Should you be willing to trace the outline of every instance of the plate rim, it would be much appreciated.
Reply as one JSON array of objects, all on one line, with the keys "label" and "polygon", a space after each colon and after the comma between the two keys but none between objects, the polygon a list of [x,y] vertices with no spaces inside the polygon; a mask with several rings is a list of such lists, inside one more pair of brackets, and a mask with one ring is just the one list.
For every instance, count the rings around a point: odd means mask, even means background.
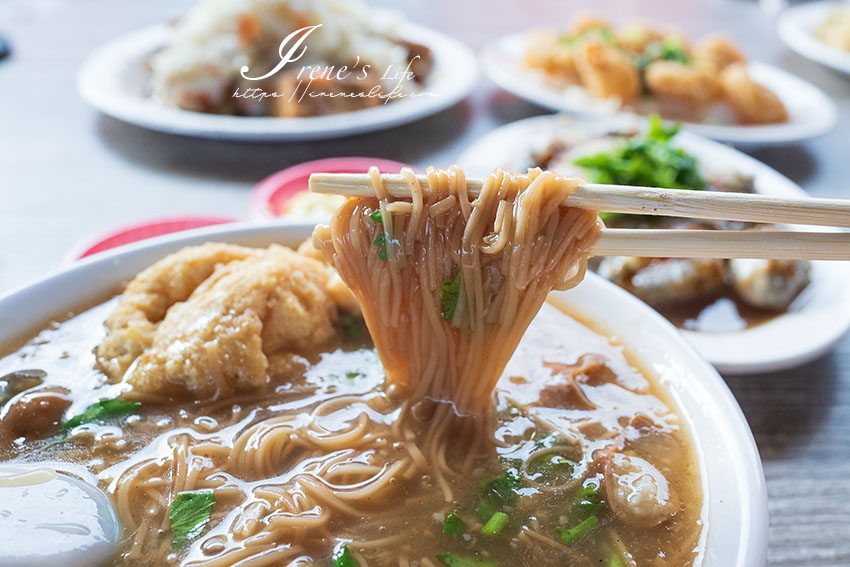
[{"label": "plate rim", "polygon": [[[827,134],[835,128],[838,120],[837,108],[834,101],[819,87],[779,67],[751,59],[747,64],[753,73],[772,77],[771,81],[785,81],[795,92],[803,88],[817,103],[819,120],[760,125],[724,125],[688,122],[682,122],[684,130],[700,134],[716,141],[732,143],[740,146],[757,145],[761,146],[785,144],[814,138]],[[519,77],[508,69],[503,69],[492,59],[498,55],[509,56],[507,45],[525,40],[532,30],[527,30],[500,37],[486,44],[480,51],[481,65],[484,74],[499,87],[522,99],[551,111],[572,114],[579,116],[609,116],[628,113],[618,109],[606,110],[604,101],[595,98],[596,108],[573,104],[555,103],[549,98],[558,96],[554,89],[548,89],[537,82],[528,82],[528,78],[534,76],[534,70],[529,69],[528,77]]]},{"label": "plate rim", "polygon": [[[158,132],[204,138],[250,141],[306,141],[348,136],[390,128],[421,119],[451,107],[466,98],[475,87],[479,72],[477,58],[471,48],[459,41],[437,30],[406,21],[398,29],[399,37],[422,41],[437,54],[437,71],[442,64],[444,73],[452,78],[441,82],[451,87],[438,96],[408,99],[377,107],[323,116],[298,118],[250,117],[210,114],[168,107],[141,95],[121,92],[121,73],[135,65],[138,59],[149,55],[156,45],[161,45],[172,31],[164,22],[140,28],[111,40],[88,55],[78,69],[76,78],[77,90],[84,100],[97,111],[127,123]],[[113,79],[104,81],[104,75]]]},{"label": "plate rim", "polygon": [[825,17],[828,10],[847,5],[842,3],[829,1],[816,1],[787,7],[781,11],[777,19],[777,33],[784,44],[798,55],[836,71],[850,75],[850,52],[845,52],[824,43],[812,35],[811,31],[805,24],[810,23],[810,19]]},{"label": "plate rim", "polygon": [[[802,350],[783,352],[776,356],[747,361],[734,357],[721,358],[706,351],[706,343],[700,343],[701,338],[725,339],[730,347],[734,347],[743,335],[757,331],[761,326],[748,330],[713,334],[679,329],[680,333],[721,373],[732,375],[743,375],[770,372],[796,367],[816,359],[831,350],[850,329],[850,291],[845,291],[844,311],[836,312],[836,323],[832,333],[823,335],[817,346]],[[712,152],[724,154],[737,162],[745,165],[745,170],[752,173],[757,177],[761,176],[780,181],[777,185],[783,189],[773,192],[759,191],[760,193],[790,196],[809,196],[798,184],[766,164],[734,148],[692,132],[683,131],[678,136],[687,144],[706,147]],[[466,148],[459,156],[457,161],[463,167],[476,160],[472,156],[482,150],[475,149],[502,137],[520,137],[520,133],[532,130],[543,131],[544,127],[554,130],[560,121],[565,120],[565,115],[551,114],[531,117],[506,124],[493,130]],[[820,270],[829,270],[850,280],[850,262],[831,262],[822,261],[813,263]],[[596,119],[614,124],[621,122],[630,125],[644,118],[636,115],[619,114],[605,119]],[[595,119],[575,119],[571,126],[580,125],[583,121],[592,123]],[[815,227],[822,230],[831,230],[827,227]],[[787,315],[781,315],[773,321],[781,319]],[[834,274],[830,279],[842,277]]]}]

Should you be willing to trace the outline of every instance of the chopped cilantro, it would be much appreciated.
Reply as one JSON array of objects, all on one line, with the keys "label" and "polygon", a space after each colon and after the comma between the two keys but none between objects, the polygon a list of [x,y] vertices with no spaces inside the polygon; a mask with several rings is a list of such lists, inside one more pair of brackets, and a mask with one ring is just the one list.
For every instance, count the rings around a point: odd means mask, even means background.
[{"label": "chopped cilantro", "polygon": [[127,401],[116,398],[101,400],[91,405],[82,413],[62,422],[61,426],[63,433],[67,433],[73,428],[85,423],[96,422],[102,422],[129,414],[134,412],[141,407],[141,402]]},{"label": "chopped cilantro", "polygon": [[551,483],[557,484],[571,480],[577,463],[566,458],[561,455],[553,453],[549,453],[535,458],[529,462],[528,471],[532,474],[534,479],[542,478]]},{"label": "chopped cilantro", "polygon": [[600,511],[604,505],[598,493],[598,485],[592,482],[588,482],[582,486],[577,498],[576,507],[580,518],[585,519],[594,515]]},{"label": "chopped cilantro", "polygon": [[215,503],[215,494],[211,491],[201,491],[199,492],[182,492],[175,497],[170,506],[170,522],[172,534],[173,548],[178,549],[184,547],[188,541],[200,535],[209,518]]},{"label": "chopped cilantro", "polygon": [[377,223],[382,224],[383,224],[383,220],[382,213],[380,209],[376,209],[376,210],[372,212],[369,216],[371,220]]},{"label": "chopped cilantro", "polygon": [[457,306],[462,281],[461,276],[461,272],[459,269],[454,278],[446,277],[440,291],[440,297],[443,319],[451,321],[454,317]]},{"label": "chopped cilantro", "polygon": [[636,59],[635,64],[639,69],[644,70],[650,63],[661,60],[678,62],[684,64],[690,64],[692,60],[691,56],[686,50],[685,46],[676,38],[669,37],[662,40],[651,43],[644,50]]},{"label": "chopped cilantro", "polygon": [[373,245],[378,246],[379,250],[378,256],[381,261],[387,261],[388,257],[387,250],[387,240],[385,232],[380,232],[373,241]]},{"label": "chopped cilantro", "polygon": [[598,520],[596,516],[591,516],[569,530],[559,526],[555,528],[559,538],[559,541],[565,545],[571,545],[585,536],[597,526]]},{"label": "chopped cilantro", "polygon": [[448,514],[443,521],[443,533],[447,535],[454,535],[454,536],[462,534],[465,528],[464,521],[455,513],[453,512]]},{"label": "chopped cilantro", "polygon": [[343,543],[334,550],[333,556],[332,567],[358,567],[358,563],[352,555],[346,543]]},{"label": "chopped cilantro", "polygon": [[479,561],[451,553],[443,553],[436,555],[436,558],[444,565],[448,567],[498,567],[497,563],[489,561]]},{"label": "chopped cilantro", "polygon": [[479,492],[479,505],[476,511],[483,520],[488,520],[497,512],[501,511],[512,504],[516,496],[516,490],[522,486],[522,481],[516,474],[510,472],[502,476],[494,479],[482,481]]}]

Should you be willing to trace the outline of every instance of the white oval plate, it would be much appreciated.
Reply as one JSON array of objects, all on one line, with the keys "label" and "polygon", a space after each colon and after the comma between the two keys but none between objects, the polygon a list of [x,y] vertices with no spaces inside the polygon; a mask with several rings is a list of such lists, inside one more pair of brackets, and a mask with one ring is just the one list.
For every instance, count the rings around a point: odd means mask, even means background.
[{"label": "white oval plate", "polygon": [[[777,94],[788,110],[789,118],[787,123],[763,125],[744,125],[713,123],[683,123],[685,129],[716,140],[742,145],[761,145],[789,143],[818,136],[828,132],[836,125],[837,115],[835,105],[829,97],[815,86],[782,70],[762,63],[750,62],[748,66],[752,77]],[[523,65],[523,55],[527,39],[527,31],[505,37],[485,47],[480,54],[484,72],[497,85],[517,96],[550,110],[575,114],[604,116],[618,113],[618,105],[613,101],[594,98],[582,86],[572,86],[565,89],[546,82],[542,73]]]},{"label": "white oval plate", "polygon": [[[792,305],[789,312],[760,325],[742,331],[709,333],[681,330],[686,339],[721,372],[732,374],[748,374],[773,371],[793,367],[817,358],[829,350],[850,327],[850,262],[812,262],[812,281]],[[581,123],[557,116],[539,116],[508,124],[480,139],[465,151],[457,161],[471,175],[484,175],[497,167],[523,172],[531,162],[530,152],[535,148],[544,147],[552,138]],[[808,196],[798,185],[764,164],[734,149],[687,132],[681,132],[674,140],[713,169],[733,171],[753,176],[756,191],[763,194],[792,197]],[[594,128],[611,126],[627,127],[646,122],[634,116],[622,115],[614,118],[586,122]],[[820,230],[816,226],[806,230]]]},{"label": "white oval plate", "polygon": [[777,30],[780,37],[787,46],[804,57],[839,71],[850,74],[850,52],[846,52],[831,46],[821,41],[814,33],[815,28],[821,24],[830,14],[832,10],[841,7],[846,7],[846,3],[830,2],[813,2],[790,7],[782,11],[777,22]]},{"label": "white oval plate", "polygon": [[477,77],[477,63],[474,53],[465,45],[434,30],[406,23],[399,31],[400,37],[429,46],[434,55],[434,65],[423,90],[437,95],[406,98],[376,107],[325,116],[298,118],[252,117],[210,114],[168,107],[145,95],[147,78],[144,61],[153,52],[167,43],[171,31],[167,25],[156,25],[138,30],[111,42],[92,53],[83,64],[78,75],[78,89],[85,100],[105,114],[139,126],[164,132],[219,139],[292,141],[321,139],[350,135],[389,128],[433,114],[449,107],[463,99],[474,87]]},{"label": "white oval plate", "polygon": [[[703,560],[695,562],[700,567],[751,567],[766,564],[768,521],[767,496],[763,471],[757,448],[745,418],[730,391],[718,374],[681,338],[666,320],[623,290],[590,273],[581,284],[572,290],[551,294],[554,300],[618,344],[624,345],[646,371],[651,372],[671,395],[693,438],[699,463],[705,501],[702,518],[706,528],[699,542]],[[0,345],[8,344],[28,332],[35,332],[53,318],[84,308],[120,291],[120,286],[136,274],[162,257],[183,247],[211,241],[228,242],[252,246],[266,246],[272,243],[296,246],[312,233],[313,224],[273,221],[262,223],[236,223],[186,231],[124,246],[89,257],[34,283],[0,297]]]}]

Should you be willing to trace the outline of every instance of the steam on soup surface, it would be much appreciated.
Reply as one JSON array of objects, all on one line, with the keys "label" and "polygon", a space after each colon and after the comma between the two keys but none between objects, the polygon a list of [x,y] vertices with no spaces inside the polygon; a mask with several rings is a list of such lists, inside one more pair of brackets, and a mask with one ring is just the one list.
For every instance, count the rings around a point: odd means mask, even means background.
[{"label": "steam on soup surface", "polygon": [[623,351],[547,302],[533,322],[498,383],[492,409],[479,417],[457,417],[447,403],[421,402],[414,407],[385,384],[384,371],[362,323],[349,315],[337,322],[338,337],[318,352],[306,351],[271,364],[267,385],[210,401],[168,401],[131,395],[96,369],[94,350],[104,338],[103,322],[117,304],[112,300],[46,329],[21,348],[0,360],[0,401],[4,404],[0,426],[0,462],[40,463],[95,482],[109,496],[123,527],[123,536],[110,565],[391,566],[571,565],[580,566],[685,566],[697,563],[702,529],[699,469],[686,428],[661,389],[632,366]]}]

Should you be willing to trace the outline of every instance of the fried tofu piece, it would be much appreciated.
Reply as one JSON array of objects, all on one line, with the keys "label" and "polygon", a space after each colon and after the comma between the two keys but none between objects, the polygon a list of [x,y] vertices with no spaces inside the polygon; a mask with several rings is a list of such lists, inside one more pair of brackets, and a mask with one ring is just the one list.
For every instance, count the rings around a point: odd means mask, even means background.
[{"label": "fried tofu piece", "polygon": [[179,397],[187,394],[197,399],[217,399],[231,395],[235,392],[259,388],[268,382],[269,356],[283,352],[300,352],[325,344],[335,336],[336,304],[326,290],[330,275],[324,264],[280,246],[272,246],[267,250],[252,254],[241,261],[219,265],[211,276],[198,286],[186,301],[172,306],[154,332],[152,342],[128,374],[127,381],[136,391],[159,396]]},{"label": "fried tofu piece", "polygon": [[720,95],[721,89],[713,68],[701,65],[691,65],[673,61],[656,61],[647,66],[645,78],[648,89],[656,96],[669,97],[687,101],[697,105],[704,105],[711,102]]},{"label": "fried tofu piece", "polygon": [[733,63],[746,63],[746,58],[733,42],[728,38],[721,34],[712,34],[701,39],[696,45],[694,51],[694,56],[696,60],[706,64],[710,64],[716,71],[720,72]]},{"label": "fried tofu piece", "polygon": [[630,103],[639,97],[641,89],[639,74],[637,69],[625,55],[615,47],[607,45],[597,40],[587,40],[578,46],[576,50],[576,65],[582,84],[591,91],[593,95],[602,98],[618,98],[623,103]]},{"label": "fried tofu piece", "polygon": [[106,321],[106,337],[96,350],[97,366],[108,376],[114,380],[120,380],[130,365],[152,342],[154,333],[159,323],[174,304],[187,300],[197,287],[213,273],[217,266],[244,259],[257,253],[256,249],[221,243],[208,243],[201,246],[188,247],[166,257],[137,275],[126,287],[116,308]]},{"label": "fried tofu piece", "polygon": [[720,74],[720,83],[722,87],[724,97],[741,123],[750,124],[764,124],[785,122],[788,118],[787,110],[781,100],[771,91],[766,87],[752,80],[748,73],[746,65],[742,63],[732,63]]}]

